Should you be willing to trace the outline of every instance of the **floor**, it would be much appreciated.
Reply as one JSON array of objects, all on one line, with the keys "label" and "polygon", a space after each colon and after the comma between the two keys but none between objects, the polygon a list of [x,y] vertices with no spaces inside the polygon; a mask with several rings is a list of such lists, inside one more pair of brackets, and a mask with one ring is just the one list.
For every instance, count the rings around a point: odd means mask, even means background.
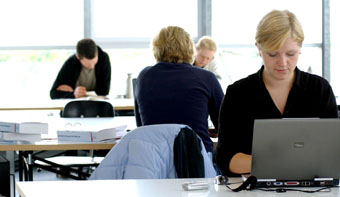
[{"label": "floor", "polygon": [[[63,177],[58,175],[58,177],[56,174],[45,170],[34,168],[33,175],[33,180],[36,181],[69,181],[74,179],[66,178],[68,177]],[[15,173],[15,180],[18,181],[19,181],[19,173],[17,170]],[[18,193],[16,191],[15,196],[15,197],[19,197]]]}]

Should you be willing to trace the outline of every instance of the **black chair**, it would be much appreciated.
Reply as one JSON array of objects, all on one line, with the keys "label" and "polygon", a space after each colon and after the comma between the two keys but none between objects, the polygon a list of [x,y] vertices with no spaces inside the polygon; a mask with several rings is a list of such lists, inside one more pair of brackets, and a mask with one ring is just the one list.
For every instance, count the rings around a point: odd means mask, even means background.
[{"label": "black chair", "polygon": [[[75,100],[77,101],[72,101],[66,104],[63,111],[62,112],[61,117],[66,118],[72,118],[79,117],[83,118],[90,117],[114,117],[115,112],[113,107],[111,103],[105,101],[89,100]],[[95,155],[100,156],[105,156],[107,152],[108,151],[102,150],[104,151],[96,151],[95,150]]]},{"label": "black chair", "polygon": [[80,100],[76,101],[72,101],[66,104],[60,116],[66,118],[69,117],[114,117],[114,108],[111,103],[104,101],[84,100]]}]

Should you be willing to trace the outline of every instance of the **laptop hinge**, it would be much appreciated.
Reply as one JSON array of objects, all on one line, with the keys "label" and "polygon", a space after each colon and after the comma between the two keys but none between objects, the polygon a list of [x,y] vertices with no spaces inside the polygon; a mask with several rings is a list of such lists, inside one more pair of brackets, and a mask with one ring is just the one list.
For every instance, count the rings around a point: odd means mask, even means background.
[{"label": "laptop hinge", "polygon": [[335,179],[332,178],[314,178],[314,181],[331,181]]},{"label": "laptop hinge", "polygon": [[261,182],[274,182],[277,180],[275,179],[259,179],[256,181]]}]

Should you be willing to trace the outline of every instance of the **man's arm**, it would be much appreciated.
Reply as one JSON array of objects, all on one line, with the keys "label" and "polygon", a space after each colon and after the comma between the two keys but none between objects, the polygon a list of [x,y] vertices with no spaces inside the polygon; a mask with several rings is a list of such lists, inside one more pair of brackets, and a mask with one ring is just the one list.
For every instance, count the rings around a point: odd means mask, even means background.
[{"label": "man's arm", "polygon": [[57,87],[58,92],[59,91],[70,92],[73,92],[73,88],[71,86],[64,84],[60,85]]},{"label": "man's arm", "polygon": [[109,94],[110,89],[111,77],[111,65],[108,54],[104,52],[103,53],[100,57],[101,58],[96,66],[97,67],[98,66],[101,68],[95,68],[98,73],[96,76],[97,84],[95,90],[96,94],[104,96]]},{"label": "man's arm", "polygon": [[75,56],[71,56],[64,64],[61,68],[56,78],[55,82],[54,82],[50,91],[50,95],[51,99],[68,98],[75,98],[74,95],[73,91],[74,87],[72,87],[75,83],[78,77],[80,72],[80,68],[76,61]]}]

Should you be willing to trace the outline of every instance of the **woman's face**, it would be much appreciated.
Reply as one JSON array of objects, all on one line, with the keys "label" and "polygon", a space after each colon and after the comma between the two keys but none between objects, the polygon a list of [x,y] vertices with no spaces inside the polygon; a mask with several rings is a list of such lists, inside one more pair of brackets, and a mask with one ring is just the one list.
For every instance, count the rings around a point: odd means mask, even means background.
[{"label": "woman's face", "polygon": [[198,66],[202,68],[204,67],[213,60],[215,52],[215,51],[210,50],[205,48],[200,48],[202,49],[198,49],[197,52],[196,58],[194,64],[196,66]]},{"label": "woman's face", "polygon": [[264,64],[264,72],[263,74],[268,78],[272,80],[286,80],[293,79],[294,77],[294,73],[298,60],[300,52],[300,47],[296,41],[291,38],[288,38],[284,43],[282,47],[277,51],[272,51],[266,52],[259,50]]}]

